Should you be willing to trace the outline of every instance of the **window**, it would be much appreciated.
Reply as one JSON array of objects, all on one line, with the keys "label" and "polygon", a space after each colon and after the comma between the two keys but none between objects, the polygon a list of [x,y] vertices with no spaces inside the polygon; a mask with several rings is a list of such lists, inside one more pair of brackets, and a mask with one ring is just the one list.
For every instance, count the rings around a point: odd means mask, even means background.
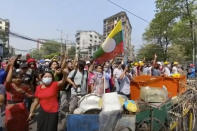
[{"label": "window", "polygon": [[0,21],[0,24],[2,24],[2,21]]},{"label": "window", "polygon": [[92,35],[89,36],[92,38]]},{"label": "window", "polygon": [[90,39],[90,42],[92,42],[92,39]]},{"label": "window", "polygon": [[97,38],[97,36],[94,37]]}]

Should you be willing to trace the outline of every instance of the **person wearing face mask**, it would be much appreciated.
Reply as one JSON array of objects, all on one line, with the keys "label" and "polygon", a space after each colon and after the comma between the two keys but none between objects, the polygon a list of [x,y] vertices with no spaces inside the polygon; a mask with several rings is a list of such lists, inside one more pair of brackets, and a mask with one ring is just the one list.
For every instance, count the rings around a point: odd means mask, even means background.
[{"label": "person wearing face mask", "polygon": [[90,82],[92,86],[91,85],[92,89],[91,88],[92,92],[93,93],[94,93],[100,96],[104,93],[104,82],[103,69],[101,65],[97,65],[96,67],[96,71],[94,72],[94,76],[91,81],[92,82]]},{"label": "person wearing face mask", "polygon": [[117,63],[118,67],[119,68],[115,68],[113,72],[113,76],[115,84],[116,91],[118,91],[120,87],[118,80],[123,71],[121,66],[122,66],[121,62],[119,62]]},{"label": "person wearing face mask", "polygon": [[104,76],[104,84],[105,92],[108,93],[110,92],[110,83],[111,75],[111,71],[109,63],[105,63],[104,68],[103,74]]},{"label": "person wearing face mask", "polygon": [[61,87],[63,87],[68,73],[66,70],[63,70],[63,75],[62,80],[58,81],[54,81],[54,77],[52,73],[53,72],[47,71],[42,75],[42,84],[38,86],[37,87],[36,89],[34,102],[32,103],[28,120],[32,120],[31,119],[34,114],[34,112],[38,105],[40,104],[40,106],[37,124],[37,131],[57,131],[58,119],[58,110],[59,106],[58,99],[58,93]]},{"label": "person wearing face mask", "polygon": [[17,59],[16,57],[12,57],[10,61],[10,65],[7,77],[6,78],[5,84],[6,90],[6,94],[7,100],[6,104],[5,117],[5,123],[7,131],[13,131],[13,129],[17,131],[28,131],[28,124],[27,120],[28,116],[28,111],[23,100],[28,97],[33,97],[33,96],[32,92],[28,86],[29,85],[24,85],[21,78],[22,78],[21,74],[16,72],[14,69],[14,64]]}]

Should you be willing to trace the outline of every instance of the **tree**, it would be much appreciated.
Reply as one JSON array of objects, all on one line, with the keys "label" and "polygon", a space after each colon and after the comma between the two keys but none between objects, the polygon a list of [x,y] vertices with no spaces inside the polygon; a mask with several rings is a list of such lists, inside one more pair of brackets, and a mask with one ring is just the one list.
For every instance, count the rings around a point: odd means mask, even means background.
[{"label": "tree", "polygon": [[73,58],[74,59],[75,58],[76,50],[75,46],[70,46],[72,47],[68,49],[68,56],[69,58]]},{"label": "tree", "polygon": [[54,53],[59,53],[60,55],[60,52],[61,44],[55,41],[48,41],[44,43],[43,44],[43,45],[40,50],[41,50],[42,56],[46,56]]},{"label": "tree", "polygon": [[185,56],[185,50],[183,46],[175,44],[173,44],[169,47],[168,52],[168,60],[172,62],[175,61],[179,61],[181,63],[185,63],[188,58],[187,57],[189,56]]},{"label": "tree", "polygon": [[32,51],[30,54],[31,54],[31,56],[37,59],[46,58],[50,59],[54,57],[55,56],[59,56],[60,54],[60,50],[61,46],[60,43],[59,43],[55,41],[48,41],[44,43],[43,44],[39,51],[38,49]]},{"label": "tree", "polygon": [[42,56],[40,53],[39,49],[34,49],[36,50],[32,50],[30,53],[31,57],[32,57],[39,60],[40,58],[41,60]]},{"label": "tree", "polygon": [[[193,29],[193,24],[196,19],[196,16],[192,15],[195,13],[193,13],[196,8],[197,7],[193,5],[195,0],[156,0],[156,12],[155,17],[151,22],[148,28],[143,35],[144,40],[148,41],[147,42],[160,45],[163,49],[164,57],[165,60],[168,56],[168,46],[169,48],[171,44],[179,44],[183,45],[186,51],[183,51],[190,57],[187,57],[191,59],[192,46],[194,42],[192,34],[194,27]],[[179,41],[181,40],[182,42]]]},{"label": "tree", "polygon": [[157,54],[158,58],[158,60],[162,61],[164,60],[163,57],[164,56],[162,47],[156,44],[145,44],[145,46],[144,44],[138,52],[137,57],[138,60],[143,60],[145,58],[146,61],[150,61],[154,59],[154,55]]}]

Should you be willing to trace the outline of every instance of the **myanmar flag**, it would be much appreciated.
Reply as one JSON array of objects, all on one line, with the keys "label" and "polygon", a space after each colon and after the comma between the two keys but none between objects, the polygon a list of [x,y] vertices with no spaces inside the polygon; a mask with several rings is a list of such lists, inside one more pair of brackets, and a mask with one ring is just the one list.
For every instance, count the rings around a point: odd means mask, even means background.
[{"label": "myanmar flag", "polygon": [[123,53],[123,39],[122,28],[122,24],[121,19],[114,28],[106,39],[103,44],[101,44],[98,50],[94,53],[93,58],[96,61],[100,64],[101,64],[107,61],[112,59],[118,55],[122,53]]}]

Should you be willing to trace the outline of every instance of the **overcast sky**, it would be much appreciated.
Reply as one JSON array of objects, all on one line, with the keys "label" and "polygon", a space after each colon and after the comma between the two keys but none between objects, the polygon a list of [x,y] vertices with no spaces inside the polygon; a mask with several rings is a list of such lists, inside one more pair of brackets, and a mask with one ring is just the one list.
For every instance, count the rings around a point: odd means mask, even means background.
[{"label": "overcast sky", "polygon": [[[39,38],[50,39],[60,39],[60,32],[56,30],[61,30],[65,31],[63,37],[70,40],[75,41],[74,36],[77,30],[93,30],[103,34],[103,19],[104,19],[123,10],[112,4],[106,0],[2,0],[0,8],[0,18],[9,19],[10,21],[10,30],[17,33],[37,39]],[[114,2],[134,13],[139,16],[149,21],[151,21],[154,16],[154,12],[155,8],[154,0],[111,0]],[[135,49],[139,48],[142,43],[142,35],[149,24],[141,20],[126,12],[130,20],[132,27],[132,37],[131,35],[132,42],[135,46]],[[10,43],[13,47],[24,50],[28,50],[36,47],[36,43],[24,40],[18,38],[10,37]]]}]

